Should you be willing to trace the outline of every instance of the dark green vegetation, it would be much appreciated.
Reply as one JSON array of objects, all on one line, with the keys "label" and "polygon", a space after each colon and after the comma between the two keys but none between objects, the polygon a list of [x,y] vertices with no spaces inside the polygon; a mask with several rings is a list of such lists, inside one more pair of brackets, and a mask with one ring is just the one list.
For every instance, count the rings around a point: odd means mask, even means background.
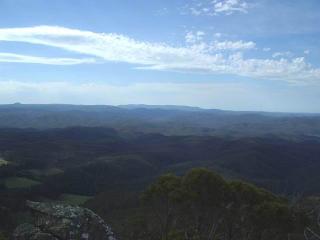
[{"label": "dark green vegetation", "polygon": [[[309,196],[318,196],[320,192],[320,116],[314,115],[228,112],[217,110],[204,110],[195,108],[127,106],[115,107],[96,106],[34,105],[1,105],[0,110],[0,150],[0,232],[7,234],[19,223],[28,221],[25,205],[25,199],[40,201],[63,201],[75,204],[83,204],[104,217],[122,239],[165,239],[169,240],[222,239],[284,239],[289,234],[300,234],[307,225],[313,230],[311,211],[320,205],[317,197],[305,198]],[[243,182],[250,182],[269,191],[258,188]],[[201,170],[188,171],[200,167],[214,171]],[[172,210],[167,213],[163,200]]]},{"label": "dark green vegetation", "polygon": [[206,167],[215,170],[229,178],[237,178],[253,182],[270,190],[277,193],[287,195],[299,193],[311,194],[320,192],[319,180],[320,162],[320,142],[316,140],[299,140],[291,141],[278,138],[264,137],[233,139],[205,136],[166,136],[158,134],[123,134],[111,129],[103,128],[93,128],[75,127],[73,128],[41,130],[27,129],[0,129],[0,151],[2,158],[11,163],[0,167],[1,178],[4,185],[15,180],[28,179],[29,184],[32,181],[39,182],[59,192],[90,196],[106,188],[116,188],[124,186],[134,189],[143,187],[155,177],[167,172],[182,174],[194,167]]},{"label": "dark green vegetation", "polygon": [[264,190],[255,187],[249,184],[238,181],[226,181],[220,176],[212,172],[205,169],[195,169],[180,177],[170,174],[162,176],[146,190],[142,196],[144,209],[141,213],[140,218],[134,221],[136,229],[130,231],[126,239],[161,239],[165,240],[174,239],[220,239],[229,240],[236,239],[240,240],[261,239],[288,239],[288,235],[297,234],[301,233],[308,220],[306,215],[298,208],[290,207],[286,200],[275,196]]}]

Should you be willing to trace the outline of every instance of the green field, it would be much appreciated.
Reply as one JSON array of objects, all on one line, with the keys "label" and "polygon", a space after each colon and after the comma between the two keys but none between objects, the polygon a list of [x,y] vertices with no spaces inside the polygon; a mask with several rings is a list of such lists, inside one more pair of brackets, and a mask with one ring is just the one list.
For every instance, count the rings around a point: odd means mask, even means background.
[{"label": "green field", "polygon": [[60,198],[60,200],[69,204],[78,205],[80,205],[84,204],[84,203],[94,197],[90,196],[81,195],[71,194],[62,194]]},{"label": "green field", "polygon": [[58,168],[48,168],[46,169],[40,169],[42,170],[36,169],[32,169],[28,170],[29,173],[37,177],[44,177],[56,175],[64,172],[62,171],[64,170],[62,170]]},{"label": "green field", "polygon": [[27,178],[19,177],[12,177],[4,180],[5,186],[9,189],[27,188],[41,184],[40,182],[32,180]]},{"label": "green field", "polygon": [[0,158],[0,167],[3,166],[5,166],[9,164],[10,163],[2,158]]}]

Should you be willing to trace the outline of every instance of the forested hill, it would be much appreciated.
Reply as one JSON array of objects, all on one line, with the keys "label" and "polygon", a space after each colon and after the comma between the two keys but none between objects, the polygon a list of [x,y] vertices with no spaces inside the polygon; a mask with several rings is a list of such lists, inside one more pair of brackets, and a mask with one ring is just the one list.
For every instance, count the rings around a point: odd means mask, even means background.
[{"label": "forested hill", "polygon": [[106,185],[115,187],[119,184],[128,185],[133,184],[137,187],[142,184],[165,172],[173,172],[181,174],[194,167],[207,167],[219,172],[229,178],[238,178],[248,180],[278,193],[284,194],[307,193],[319,193],[320,151],[320,140],[309,140],[291,141],[283,139],[270,137],[233,139],[207,136],[166,136],[158,134],[137,134],[129,136],[107,128],[99,128],[75,127],[73,128],[40,130],[30,129],[0,129],[0,157],[9,163],[5,166],[0,167],[0,175],[4,183],[6,178],[21,176],[36,179],[33,174],[36,171],[50,171],[50,169],[60,169],[54,184],[63,191],[84,194],[94,194]]},{"label": "forested hill", "polygon": [[41,129],[71,127],[72,126],[101,127],[110,127],[123,132],[128,132],[159,133],[167,135],[206,135],[217,136],[246,137],[271,135],[290,139],[300,137],[313,137],[318,138],[320,135],[320,114],[299,114],[277,113],[255,112],[244,112],[226,111],[214,109],[204,109],[192,107],[176,106],[159,106],[137,105],[109,106],[57,105],[35,105],[13,104],[11,105],[0,105],[0,127],[25,128],[34,128]]}]

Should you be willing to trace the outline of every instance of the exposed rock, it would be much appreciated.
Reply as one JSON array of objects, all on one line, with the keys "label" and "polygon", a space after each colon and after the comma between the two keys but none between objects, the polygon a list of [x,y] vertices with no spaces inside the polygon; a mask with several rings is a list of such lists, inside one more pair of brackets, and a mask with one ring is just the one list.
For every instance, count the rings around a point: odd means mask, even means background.
[{"label": "exposed rock", "polygon": [[13,235],[14,239],[21,240],[59,240],[56,238],[52,235],[48,233],[45,233],[41,232],[40,228],[38,228],[31,224],[25,223],[27,224],[23,224],[17,227]]},{"label": "exposed rock", "polygon": [[108,225],[96,214],[89,209],[58,203],[41,203],[28,201],[27,205],[31,210],[34,220],[33,225],[29,224],[24,224],[17,227],[13,235],[15,240],[76,240],[80,239],[97,240],[115,240],[113,233]]}]

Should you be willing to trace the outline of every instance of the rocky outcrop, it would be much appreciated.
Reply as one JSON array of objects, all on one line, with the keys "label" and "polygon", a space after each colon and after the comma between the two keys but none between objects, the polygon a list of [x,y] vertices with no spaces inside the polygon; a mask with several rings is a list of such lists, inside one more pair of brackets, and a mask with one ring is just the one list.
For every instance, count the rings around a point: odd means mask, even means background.
[{"label": "rocky outcrop", "polygon": [[23,224],[17,227],[13,235],[14,240],[89,240],[115,240],[115,239],[110,227],[96,214],[89,209],[58,203],[41,203],[28,201],[27,205],[30,209],[32,213],[34,221],[33,224]]}]

